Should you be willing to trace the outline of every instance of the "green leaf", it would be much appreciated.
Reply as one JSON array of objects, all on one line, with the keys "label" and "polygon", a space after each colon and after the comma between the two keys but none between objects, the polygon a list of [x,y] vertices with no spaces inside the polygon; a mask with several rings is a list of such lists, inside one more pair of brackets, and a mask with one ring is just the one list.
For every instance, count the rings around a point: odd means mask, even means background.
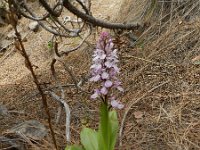
[{"label": "green leaf", "polygon": [[110,142],[110,150],[114,150],[115,144],[116,144],[118,129],[119,127],[117,115],[116,111],[112,110],[114,111],[109,112],[109,121],[111,126],[110,133],[111,131],[111,136],[110,139],[111,137]]},{"label": "green leaf", "polygon": [[101,132],[102,131],[98,131],[98,146],[99,150],[104,150],[104,143],[103,136]]},{"label": "green leaf", "polygon": [[69,146],[68,148],[68,146],[64,149],[67,150],[82,150],[84,149],[80,146],[74,145],[73,146]]},{"label": "green leaf", "polygon": [[80,135],[81,139],[81,142],[85,149],[88,150],[99,150],[98,145],[98,133],[93,130],[89,128],[83,128],[83,130],[82,130]]},{"label": "green leaf", "polygon": [[53,43],[54,42],[50,41],[48,43],[48,48],[51,49],[53,48]]},{"label": "green leaf", "polygon": [[111,135],[110,132],[111,134],[110,129],[111,129],[109,121],[108,108],[106,104],[104,103],[102,103],[100,111],[100,120],[99,131],[98,140],[101,142],[98,144],[103,146],[103,150],[110,150],[110,139]]}]

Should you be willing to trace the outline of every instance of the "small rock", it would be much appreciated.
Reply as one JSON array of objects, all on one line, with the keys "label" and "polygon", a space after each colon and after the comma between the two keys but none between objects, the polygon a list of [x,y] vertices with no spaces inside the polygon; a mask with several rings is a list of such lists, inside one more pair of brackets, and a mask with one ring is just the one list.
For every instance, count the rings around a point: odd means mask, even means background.
[{"label": "small rock", "polygon": [[20,133],[21,133],[27,137],[28,137],[34,140],[42,140],[47,134],[47,130],[44,125],[39,122],[40,121],[34,120],[28,120],[30,121],[26,121],[22,123],[21,123],[10,129],[11,132]]},{"label": "small rock", "polygon": [[4,105],[0,105],[0,118],[2,118],[8,115],[8,110]]},{"label": "small rock", "polygon": [[35,22],[31,22],[29,25],[29,29],[32,31],[37,32],[39,28],[39,25],[37,21],[33,21]]}]

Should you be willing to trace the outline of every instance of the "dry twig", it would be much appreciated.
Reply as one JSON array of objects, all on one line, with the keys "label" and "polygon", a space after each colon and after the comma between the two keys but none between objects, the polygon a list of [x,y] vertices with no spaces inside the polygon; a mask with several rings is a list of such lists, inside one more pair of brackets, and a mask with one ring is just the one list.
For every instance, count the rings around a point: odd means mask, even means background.
[{"label": "dry twig", "polygon": [[66,114],[66,138],[67,142],[70,142],[70,116],[71,118],[70,114],[70,110],[69,106],[65,101],[65,100],[60,97],[53,92],[51,91],[46,91],[46,93],[50,94],[51,98],[52,96],[53,98],[64,106]]}]

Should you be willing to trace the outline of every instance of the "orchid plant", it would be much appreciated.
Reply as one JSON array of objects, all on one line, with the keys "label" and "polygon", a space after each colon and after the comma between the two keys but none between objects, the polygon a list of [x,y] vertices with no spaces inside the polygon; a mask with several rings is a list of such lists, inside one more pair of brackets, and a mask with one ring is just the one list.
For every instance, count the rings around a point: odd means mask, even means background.
[{"label": "orchid plant", "polygon": [[123,109],[124,105],[116,99],[116,92],[123,92],[123,87],[122,89],[121,83],[117,77],[120,71],[117,64],[119,62],[117,54],[117,49],[114,49],[114,45],[110,36],[107,32],[102,32],[99,39],[95,50],[92,59],[93,62],[91,68],[90,66],[91,71],[91,75],[90,82],[94,82],[97,87],[93,92],[91,99],[101,99],[100,116],[100,122],[98,131],[95,131],[89,128],[84,127],[80,134],[82,146],[67,146],[65,150],[114,150],[115,145],[117,137],[118,127],[118,123],[117,114],[115,110],[110,110],[111,107],[119,109]]}]

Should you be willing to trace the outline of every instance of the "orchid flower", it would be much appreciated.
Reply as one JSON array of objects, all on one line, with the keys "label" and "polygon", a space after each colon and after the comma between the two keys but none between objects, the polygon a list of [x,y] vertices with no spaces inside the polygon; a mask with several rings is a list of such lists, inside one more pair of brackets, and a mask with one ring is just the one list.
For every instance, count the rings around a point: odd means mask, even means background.
[{"label": "orchid flower", "polygon": [[105,96],[109,99],[109,103],[110,103],[112,107],[120,109],[125,105],[122,104],[114,98],[114,92],[119,91],[119,92],[123,92],[123,88],[121,87],[121,83],[116,76],[120,73],[120,69],[118,67],[117,63],[119,62],[117,54],[117,49],[114,49],[114,44],[110,36],[107,32],[102,32],[98,41],[97,44],[96,48],[92,57],[92,66],[90,67],[92,76],[90,79],[91,82],[94,82],[99,83],[100,86],[96,89],[94,89],[94,93],[91,96],[92,99],[95,99],[101,96]]}]

